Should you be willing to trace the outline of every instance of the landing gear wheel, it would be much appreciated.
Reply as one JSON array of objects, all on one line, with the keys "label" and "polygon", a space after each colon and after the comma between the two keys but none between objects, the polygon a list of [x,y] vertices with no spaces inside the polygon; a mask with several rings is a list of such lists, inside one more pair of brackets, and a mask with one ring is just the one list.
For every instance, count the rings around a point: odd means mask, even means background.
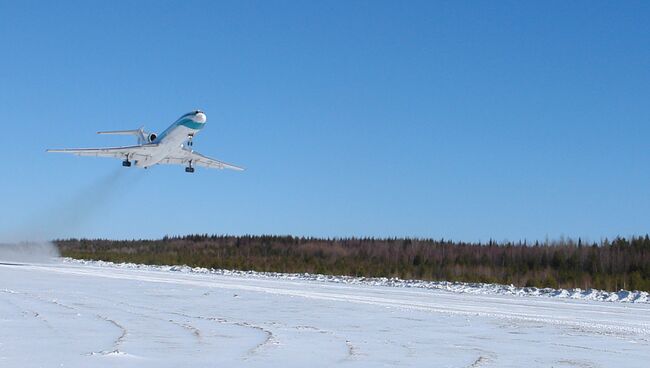
[{"label": "landing gear wheel", "polygon": [[192,165],[192,161],[190,161],[189,160],[188,165],[185,169],[185,172],[189,173],[193,173],[194,171],[194,167]]},{"label": "landing gear wheel", "polygon": [[130,167],[131,166],[131,162],[127,160],[125,160],[122,162],[122,166],[126,167]]}]

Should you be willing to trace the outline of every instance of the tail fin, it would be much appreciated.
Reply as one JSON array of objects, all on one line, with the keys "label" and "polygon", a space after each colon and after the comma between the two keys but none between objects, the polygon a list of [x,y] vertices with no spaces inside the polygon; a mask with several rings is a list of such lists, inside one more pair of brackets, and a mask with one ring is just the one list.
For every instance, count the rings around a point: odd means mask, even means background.
[{"label": "tail fin", "polygon": [[97,132],[97,134],[104,135],[132,135],[137,136],[139,144],[143,144],[147,142],[147,138],[148,134],[144,131],[144,127],[140,127],[139,129],[129,130],[106,131],[101,131]]}]

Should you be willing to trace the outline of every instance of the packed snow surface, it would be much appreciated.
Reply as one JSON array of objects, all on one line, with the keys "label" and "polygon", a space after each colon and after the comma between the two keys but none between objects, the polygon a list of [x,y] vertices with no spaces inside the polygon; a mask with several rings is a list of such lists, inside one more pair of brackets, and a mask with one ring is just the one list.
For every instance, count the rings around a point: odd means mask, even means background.
[{"label": "packed snow surface", "polygon": [[310,367],[352,366],[501,367],[647,367],[650,362],[650,309],[647,294],[635,292],[610,293],[576,290],[519,289],[509,286],[336,277],[317,275],[257,273],[66,260],[58,263],[36,264],[0,263],[0,367],[177,367],[181,366]]}]

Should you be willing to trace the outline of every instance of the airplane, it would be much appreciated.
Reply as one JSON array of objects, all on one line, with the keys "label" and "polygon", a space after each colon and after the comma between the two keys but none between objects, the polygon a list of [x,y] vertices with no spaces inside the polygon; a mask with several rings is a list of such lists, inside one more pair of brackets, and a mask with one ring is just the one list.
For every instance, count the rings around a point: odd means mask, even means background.
[{"label": "airplane", "polygon": [[195,172],[195,166],[218,169],[228,169],[243,171],[241,167],[207,157],[193,150],[193,138],[204,126],[207,120],[206,114],[199,109],[183,115],[159,135],[146,132],[143,127],[133,130],[101,131],[96,134],[109,135],[132,135],[138,137],[138,145],[128,146],[99,148],[63,149],[48,149],[47,152],[66,153],[82,156],[121,158],[123,167],[131,167],[132,163],[139,168],[147,168],[159,164],[172,164],[185,165],[185,172],[191,173]]}]

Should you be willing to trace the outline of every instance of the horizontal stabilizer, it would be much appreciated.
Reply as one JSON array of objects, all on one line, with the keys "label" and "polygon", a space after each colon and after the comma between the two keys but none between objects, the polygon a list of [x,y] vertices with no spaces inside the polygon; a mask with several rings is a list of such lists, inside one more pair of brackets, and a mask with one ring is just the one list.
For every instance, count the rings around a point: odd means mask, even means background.
[{"label": "horizontal stabilizer", "polygon": [[105,131],[101,131],[97,132],[97,134],[108,135],[141,135],[142,133],[142,128],[139,129],[129,130]]}]

